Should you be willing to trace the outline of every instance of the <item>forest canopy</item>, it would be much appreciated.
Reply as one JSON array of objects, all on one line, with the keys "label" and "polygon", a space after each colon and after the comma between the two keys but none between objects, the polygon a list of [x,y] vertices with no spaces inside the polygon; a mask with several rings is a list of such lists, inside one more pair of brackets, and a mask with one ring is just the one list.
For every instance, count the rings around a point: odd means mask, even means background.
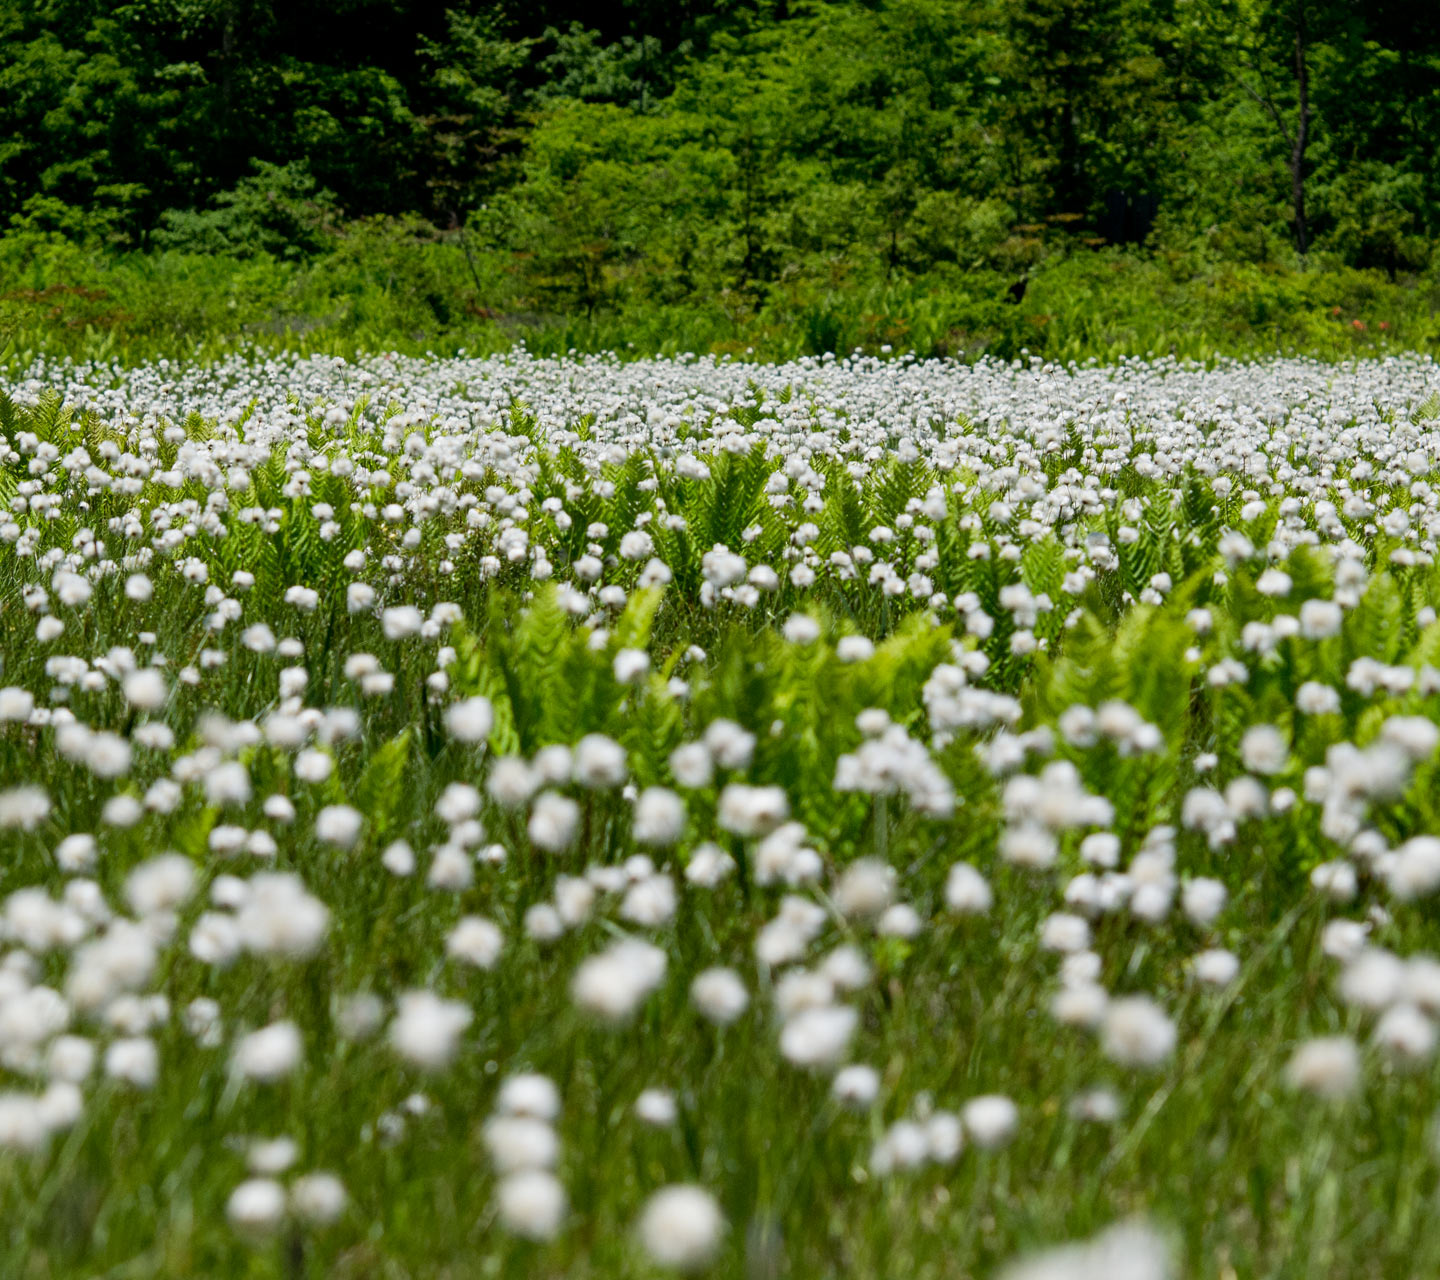
[{"label": "forest canopy", "polygon": [[413,245],[447,247],[441,281],[410,283],[438,327],[497,316],[597,320],[642,309],[705,307],[738,325],[803,295],[811,347],[833,346],[815,298],[899,290],[989,308],[1022,298],[1028,282],[1077,255],[1138,253],[1187,278],[1214,266],[1370,272],[1382,283],[1430,278],[1440,209],[1440,179],[1432,140],[1440,129],[1440,8],[1425,0],[884,0],[875,4],[723,0],[428,5],[406,0],[2,0],[0,7],[0,221],[10,231],[2,269],[12,282],[52,289],[54,273],[34,275],[36,239],[114,255],[166,253],[297,265],[329,257],[375,265],[382,281],[415,275]]}]

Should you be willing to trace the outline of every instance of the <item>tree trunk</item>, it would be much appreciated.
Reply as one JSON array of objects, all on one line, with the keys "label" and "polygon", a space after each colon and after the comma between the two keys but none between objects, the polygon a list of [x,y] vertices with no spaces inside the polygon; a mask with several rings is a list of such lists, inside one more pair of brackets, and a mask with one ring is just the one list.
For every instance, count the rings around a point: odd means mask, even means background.
[{"label": "tree trunk", "polygon": [[1310,114],[1308,94],[1307,33],[1304,7],[1302,3],[1297,22],[1294,46],[1298,96],[1298,114],[1291,152],[1292,204],[1297,247],[1302,258],[1308,253],[1308,229],[1305,208],[1305,162]]}]

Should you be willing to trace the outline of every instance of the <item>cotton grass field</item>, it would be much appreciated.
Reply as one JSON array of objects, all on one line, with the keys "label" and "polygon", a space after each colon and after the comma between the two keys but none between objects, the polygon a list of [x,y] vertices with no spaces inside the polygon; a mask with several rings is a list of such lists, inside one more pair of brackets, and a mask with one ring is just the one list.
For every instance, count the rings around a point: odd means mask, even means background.
[{"label": "cotton grass field", "polygon": [[1407,1277],[1439,1274],[1440,762],[1440,366],[1419,357],[1358,364],[1126,362],[1116,367],[823,358],[776,366],[712,360],[535,359],[520,351],[486,360],[236,358],[209,366],[40,363],[9,376],[0,414],[0,1275],[18,1277],[820,1276],[1147,1280],[1169,1277]]}]

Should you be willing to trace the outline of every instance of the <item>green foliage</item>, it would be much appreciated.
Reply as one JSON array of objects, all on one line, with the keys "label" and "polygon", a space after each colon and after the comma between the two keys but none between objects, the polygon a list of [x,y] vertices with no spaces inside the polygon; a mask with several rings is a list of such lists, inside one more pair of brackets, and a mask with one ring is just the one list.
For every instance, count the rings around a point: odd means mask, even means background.
[{"label": "green foliage", "polygon": [[404,780],[409,762],[411,735],[407,729],[379,746],[370,756],[354,788],[353,803],[364,816],[376,838],[385,838],[397,809],[405,797]]},{"label": "green foliage", "polygon": [[[42,398],[27,407],[0,393],[0,492],[12,530],[0,545],[0,683],[35,694],[41,712],[0,722],[7,894],[39,889],[7,900],[8,982],[33,982],[52,1009],[80,967],[49,929],[73,918],[76,947],[123,935],[119,923],[144,913],[160,966],[106,1009],[76,1008],[67,1029],[100,1049],[79,1120],[30,1152],[13,1108],[45,1087],[28,1054],[7,1057],[0,1275],[654,1275],[636,1246],[635,1219],[657,1185],[696,1181],[717,1194],[729,1224],[713,1272],[882,1277],[993,1275],[1013,1253],[1145,1211],[1173,1225],[1194,1274],[1430,1276],[1440,1267],[1432,1157],[1422,1131],[1440,1086],[1433,1061],[1393,1062],[1367,1042],[1357,1093],[1325,1101],[1290,1088],[1285,1067],[1299,1041],[1341,1033],[1368,1042],[1376,1015],[1340,999],[1325,923],[1344,918],[1423,979],[1437,936],[1433,907],[1386,890],[1385,859],[1440,824],[1440,767],[1427,735],[1440,713],[1440,573],[1422,546],[1347,516],[1345,554],[1283,542],[1317,514],[1290,509],[1361,482],[1355,461],[1282,495],[1178,467],[1157,480],[1140,437],[1103,480],[1118,492],[1058,532],[1023,534],[976,475],[890,451],[811,458],[824,484],[785,457],[699,446],[700,431],[766,421],[773,406],[753,391],[714,421],[691,424],[676,450],[584,455],[514,402],[501,425],[537,446],[516,472],[448,470],[443,483],[476,500],[492,485],[524,486],[530,544],[550,560],[476,566],[493,541],[454,511],[429,518],[403,573],[374,570],[375,606],[350,611],[344,551],[363,547],[371,567],[405,543],[393,522],[352,511],[363,485],[315,465],[304,495],[281,450],[251,459],[250,483],[166,555],[146,556],[165,505],[205,493],[198,479],[95,488],[50,455],[125,443],[172,469],[188,443],[224,453],[254,422],[186,415],[169,434]],[[873,976],[834,997],[858,1013],[853,1062],[875,1064],[881,1091],[866,1113],[838,1104],[829,1072],[800,1070],[777,1050],[776,1000],[800,972],[757,956],[759,931],[811,910],[817,922],[801,981],[826,988],[837,947],[853,948]],[[519,1240],[493,1212],[502,1181],[483,1134],[502,1079],[533,1070],[555,1080],[567,1221],[549,1244]],[[200,955],[246,878],[270,868],[299,877],[329,908],[329,929],[313,957]],[[256,1138],[293,1140],[298,1176],[336,1169],[350,1205],[329,1225],[292,1218],[268,1238],[235,1229],[225,1206],[255,1168]],[[1174,1024],[1179,1052],[1148,1070],[1046,1011],[1091,956],[1108,993],[1151,992]],[[1021,1118],[1004,1151],[973,1141],[953,1164],[879,1173],[872,1152],[889,1125],[1002,1091]],[[575,807],[575,838],[551,849],[494,773],[497,756],[539,771],[541,750],[600,732],[624,746],[628,778],[597,788],[549,756],[543,786]],[[594,1025],[574,1006],[574,974],[620,933],[652,937],[668,957],[664,979],[623,1031]],[[395,1004],[418,987],[460,1002],[472,1019],[453,1063],[426,1073],[397,1054],[396,1026],[359,1035],[356,994]],[[816,878],[791,884],[717,814],[729,783],[781,788]],[[332,422],[296,401],[295,445],[329,456],[386,450],[390,410],[356,405]],[[905,575],[921,564],[920,524],[935,531],[932,583],[889,593],[862,571],[798,587],[789,567],[867,547]],[[298,1026],[304,1055],[283,1080],[244,1080],[235,1063],[244,1035],[279,1020]],[[59,595],[57,566],[88,568],[82,524],[107,542],[88,608],[46,601],[64,632],[42,641],[28,593]],[[845,906],[836,885],[862,856],[893,867],[900,911],[883,924]],[[129,872],[170,849],[195,864],[194,895],[143,913]],[[752,1008],[725,1028],[699,1017],[689,984],[721,964],[742,976]],[[671,762],[725,718],[753,737],[753,749],[701,780]],[[676,843],[642,841],[628,787],[670,787],[685,806]],[[1083,889],[1173,881],[1177,902],[1163,920],[1083,902]],[[1412,474],[1409,451],[1363,481],[1374,511],[1408,510],[1434,469]],[[82,762],[75,721],[132,740],[128,773],[111,779]],[[112,1045],[150,1036],[165,1074],[153,1090],[116,1080]],[[702,557],[718,543],[744,547],[761,580],[705,592]],[[1004,837],[1039,820],[1057,828],[1053,870],[1007,862]],[[483,971],[446,945],[458,920],[494,920],[504,946]],[[945,885],[958,859],[983,872],[996,894],[983,919],[956,912]],[[626,904],[656,871],[676,888],[674,920],[646,924]],[[396,639],[382,610],[443,602],[455,624]],[[1355,808],[1395,760],[1354,755],[1388,740],[1409,742],[1409,783]],[[1096,466],[1063,424],[1046,434],[1045,479]],[[446,721],[454,700],[480,695],[494,711],[487,741],[464,742]],[[904,785],[918,756],[954,789],[954,812],[927,810]],[[712,838],[741,864],[730,880],[704,887],[681,879]],[[319,812],[346,803],[364,819],[353,848],[319,839]],[[1358,874],[1353,901],[1325,902],[1309,873],[1341,859]],[[841,787],[854,754],[881,738],[910,757]],[[1128,883],[1084,867],[1093,829],[1114,832]],[[131,706],[124,676],[137,657],[164,681],[163,706]],[[1088,915],[1079,962],[1048,949],[1057,912]],[[621,538],[643,529],[675,579],[654,587]],[[673,1090],[676,1123],[656,1127],[635,1114],[641,1089]],[[1108,816],[1082,822],[1053,802],[1074,775]],[[1229,898],[1214,920],[1187,908],[1198,874],[1220,880]],[[94,873],[60,869],[62,838],[94,833]],[[1241,962],[1232,983],[1204,983],[1196,957],[1225,947]],[[1232,829],[1204,831],[1188,798],[1219,793]],[[1103,1125],[1073,1113],[1100,1081],[1119,1107]],[[12,501],[37,462],[56,514]],[[32,827],[10,789],[42,785],[53,808]],[[594,903],[551,929],[564,877]],[[250,794],[211,795],[208,780],[233,761]],[[1277,730],[1283,756],[1246,758],[1257,725]],[[125,592],[130,556],[156,579],[148,600]],[[950,691],[985,713],[948,723],[937,711]],[[367,689],[345,659],[362,656],[394,681]],[[605,587],[573,572],[597,543]],[[301,582],[317,591],[313,613],[283,600]],[[277,652],[245,634],[259,626],[292,642]],[[1334,695],[1322,709],[1299,695],[1306,682]],[[389,492],[418,461],[399,450]],[[217,613],[227,589],[243,621]],[[542,503],[560,495],[571,529]],[[1432,424],[1435,396],[1408,415]],[[849,444],[843,412],[826,428]]]},{"label": "green foliage", "polygon": [[252,257],[264,253],[280,258],[308,256],[326,246],[336,211],[332,194],[319,190],[303,161],[280,166],[257,160],[254,174],[241,180],[233,189],[216,194],[207,210],[167,210],[152,238],[158,247],[192,254]]},{"label": "green foliage", "polygon": [[[1437,340],[1433,247],[1440,190],[1431,156],[1440,32],[1427,5],[1265,0],[1172,7],[1149,0],[896,0],[747,7],[702,0],[666,7],[631,0],[596,14],[560,4],[432,6],[383,0],[142,4],[5,0],[0,26],[0,322],[17,328],[20,346],[125,360],[248,339],[315,350],[503,348],[521,337],[535,350],[709,351],[783,356],[860,349],[1071,360],[1153,352],[1198,358],[1293,349],[1336,358],[1381,347],[1430,348]],[[1292,166],[1300,90],[1294,53],[1299,36],[1306,75],[1308,138],[1299,171],[1307,213],[1297,221]]]}]

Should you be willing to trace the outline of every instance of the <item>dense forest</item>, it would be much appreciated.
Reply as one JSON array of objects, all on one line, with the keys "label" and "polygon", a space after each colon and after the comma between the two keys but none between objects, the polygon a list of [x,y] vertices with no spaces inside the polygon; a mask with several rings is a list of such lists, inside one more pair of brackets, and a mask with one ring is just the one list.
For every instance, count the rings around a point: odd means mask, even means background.
[{"label": "dense forest", "polygon": [[[831,349],[889,345],[956,354],[1162,345],[1187,331],[1304,346],[1399,336],[1411,347],[1433,341],[1440,202],[1440,7],[1431,0],[881,0],[875,4],[737,0],[427,4],[405,0],[0,0],[0,304],[23,331],[177,339],[221,331],[297,335],[308,329],[425,342],[544,336],[553,344]],[[1120,333],[1079,333],[1124,312]]]}]

